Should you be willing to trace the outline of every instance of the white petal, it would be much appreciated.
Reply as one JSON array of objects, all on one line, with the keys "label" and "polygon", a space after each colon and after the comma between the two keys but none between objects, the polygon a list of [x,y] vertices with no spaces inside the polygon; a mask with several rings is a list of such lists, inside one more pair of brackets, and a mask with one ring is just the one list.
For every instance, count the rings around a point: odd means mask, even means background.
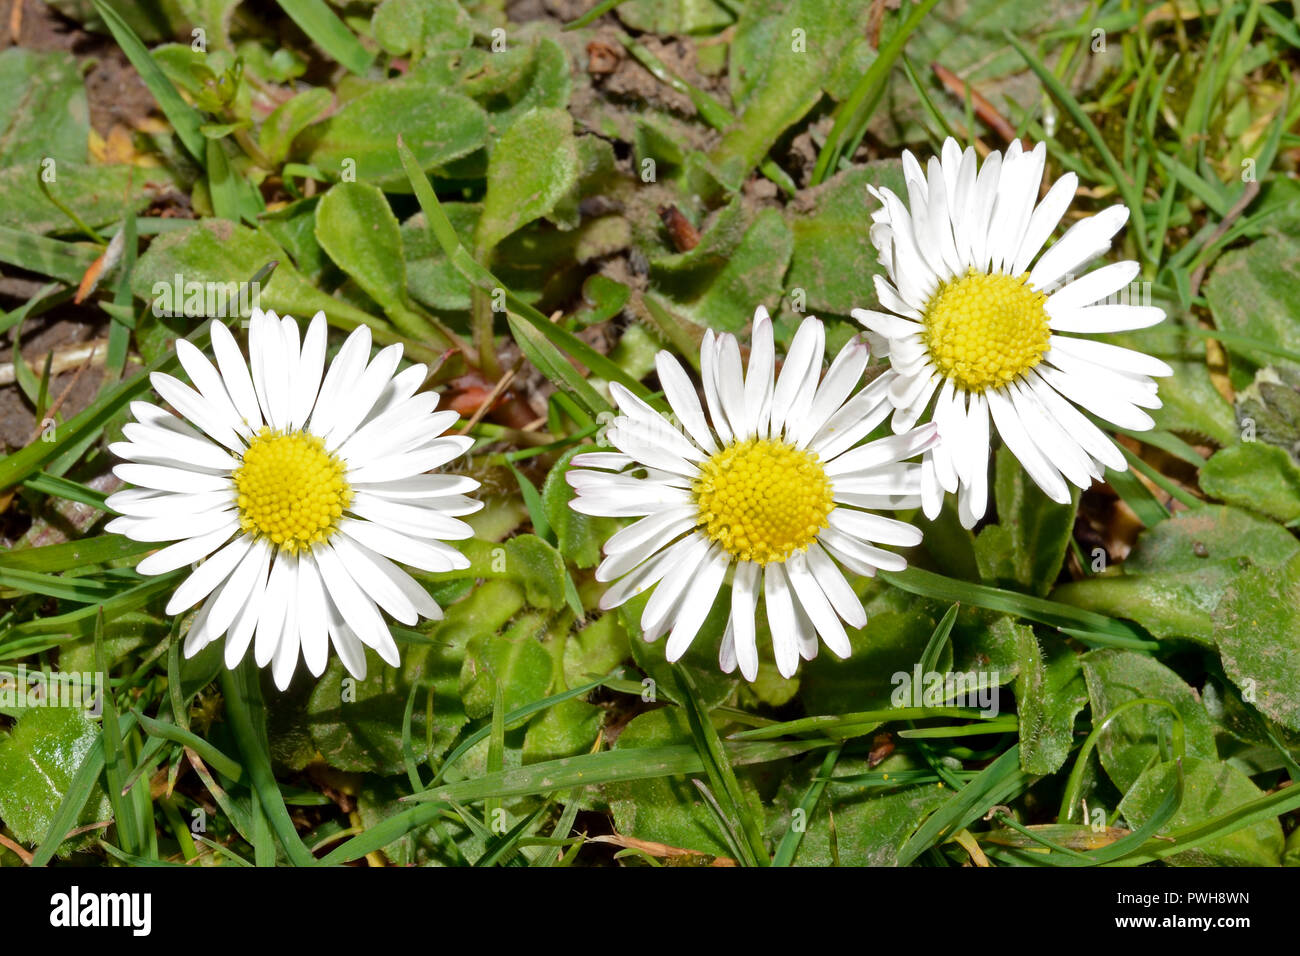
[{"label": "white petal", "polygon": [[717,451],[717,445],[708,426],[695,389],[686,373],[676,359],[665,350],[656,354],[656,366],[660,382],[670,406],[692,439],[703,449],[711,453]]},{"label": "white petal", "polygon": [[1140,274],[1140,266],[1135,260],[1109,264],[1083,275],[1050,295],[1043,306],[1050,317],[1087,306],[1113,295],[1128,286]]},{"label": "white petal", "polygon": [[290,427],[295,430],[301,429],[309,419],[320,388],[327,343],[327,331],[325,314],[319,311],[312,320],[303,339],[297,369],[291,377],[290,416]]},{"label": "white petal", "polygon": [[698,509],[691,504],[675,508],[668,508],[645,517],[618,531],[605,542],[604,553],[609,555],[636,552],[642,561],[661,548],[683,531],[693,526],[697,519]]},{"label": "white petal", "polygon": [[867,622],[867,615],[860,601],[837,566],[818,543],[814,541],[809,546],[807,552],[808,567],[838,615],[852,628],[863,628]]},{"label": "white petal", "polygon": [[263,420],[248,368],[231,332],[221,322],[214,320],[210,323],[211,343],[228,394],[240,416],[241,422],[254,433],[262,427]]},{"label": "white petal", "polygon": [[772,562],[763,568],[765,604],[775,659],[779,674],[788,679],[794,675],[798,666],[799,652],[794,611],[789,583],[781,563]]},{"label": "white petal", "polygon": [[822,639],[837,656],[844,660],[852,654],[852,648],[842,623],[814,576],[808,568],[805,556],[801,553],[795,553],[785,562],[787,575],[800,604]]},{"label": "white petal", "polygon": [[244,445],[234,429],[242,422],[234,417],[233,409],[228,413],[216,407],[197,392],[174,377],[160,372],[151,373],[150,381],[161,396],[175,408],[179,413],[221,444],[235,451],[242,452]]},{"label": "white petal", "polygon": [[352,628],[363,643],[371,647],[391,666],[400,665],[400,656],[386,624],[375,605],[359,587],[333,549],[323,547],[315,555],[323,583],[348,625]]},{"label": "white petal", "polygon": [[888,392],[894,375],[887,371],[875,379],[855,395],[821,427],[810,443],[809,448],[825,460],[831,460],[867,436],[894,410],[888,398]]},{"label": "white petal", "polygon": [[1034,211],[1009,271],[1011,275],[1018,276],[1024,273],[1055,229],[1072,201],[1078,186],[1078,177],[1074,172],[1068,172],[1056,181]]},{"label": "white petal", "polygon": [[1162,360],[1138,351],[1092,340],[1053,335],[1050,344],[1052,350],[1060,350],[1097,365],[1123,373],[1134,375],[1169,376],[1173,374],[1172,368]]},{"label": "white petal", "polygon": [[280,551],[276,555],[264,593],[262,611],[256,623],[254,646],[254,658],[258,667],[265,667],[272,660],[281,641],[291,590],[296,587],[296,556],[286,551]]},{"label": "white petal", "polygon": [[463,540],[473,536],[473,529],[463,522],[427,507],[390,501],[364,492],[355,492],[348,510],[355,515],[414,537],[433,538],[444,540]]},{"label": "white petal", "polygon": [[758,579],[760,574],[760,566],[752,562],[737,562],[733,579],[729,623],[734,643],[734,651],[741,674],[748,681],[755,681],[758,670],[758,656],[756,642],[756,612]]},{"label": "white petal", "polygon": [[136,569],[139,574],[150,576],[169,572],[193,563],[210,554],[227,541],[239,528],[238,520],[233,518],[227,524],[210,533],[176,543],[147,556],[138,563]]},{"label": "white petal", "polygon": [[1047,291],[1074,270],[1086,264],[1109,249],[1112,237],[1127,221],[1130,212],[1124,205],[1116,205],[1076,223],[1049,249],[1041,256],[1030,272],[1029,284],[1039,290]]},{"label": "white petal", "polygon": [[1070,500],[1070,493],[1059,472],[1044,457],[1027,433],[1019,414],[1009,400],[997,389],[986,390],[986,394],[991,412],[999,433],[1008,447],[1038,486],[1053,500],[1066,505]]},{"label": "white petal", "polygon": [[235,616],[229,627],[224,652],[225,663],[228,669],[234,669],[246,654],[261,615],[267,583],[267,577],[274,551],[268,542],[263,539],[256,542],[245,561],[255,560],[256,566],[251,585],[251,590],[242,605],[236,609]]},{"label": "white petal", "polygon": [[1122,471],[1127,467],[1126,460],[1118,447],[1092,422],[1039,376],[1036,370],[1026,375],[1026,382],[1048,411],[1060,424],[1082,447],[1091,456],[1111,468]]},{"label": "white petal", "polygon": [[1159,307],[1114,303],[1059,310],[1049,320],[1050,328],[1057,332],[1088,333],[1094,334],[1135,330],[1150,327],[1163,321],[1167,314]]},{"label": "white petal", "polygon": [[407,565],[433,573],[461,570],[469,567],[469,560],[460,552],[449,546],[436,541],[418,540],[377,524],[345,517],[339,524],[339,530],[359,543],[378,553]]},{"label": "white petal", "polygon": [[125,482],[145,488],[178,493],[210,493],[223,492],[231,494],[233,486],[230,476],[226,474],[215,474],[159,465],[133,463],[116,465],[113,470],[114,474]]},{"label": "white petal", "polygon": [[603,610],[608,611],[643,593],[663,578],[683,553],[692,547],[691,539],[683,539],[665,550],[647,560],[611,586],[599,598],[599,607]]},{"label": "white petal", "polygon": [[836,357],[816,391],[807,413],[786,433],[793,434],[793,442],[796,447],[803,448],[818,434],[826,423],[843,405],[859,382],[869,360],[869,350],[863,343],[856,341],[847,345]]},{"label": "white petal", "polygon": [[701,535],[693,535],[682,542],[688,546],[680,552],[680,557],[671,567],[647,602],[641,620],[643,635],[647,640],[654,640],[662,633],[667,624],[674,616],[690,589],[692,582],[702,571],[710,546],[709,540]]},{"label": "white petal", "polygon": [[334,416],[347,406],[353,388],[368,362],[371,343],[371,334],[368,326],[360,325],[347,338],[326,372],[310,421],[312,433],[324,436],[333,427]]},{"label": "white petal", "polygon": [[701,377],[709,416],[713,429],[724,444],[731,441],[733,434],[722,406],[717,381],[717,368],[718,360],[715,333],[711,330],[706,330],[702,342],[700,356]]},{"label": "white petal", "polygon": [[367,548],[344,535],[337,535],[329,543],[337,552],[362,590],[402,624],[415,625],[420,615],[430,619],[441,619],[442,610],[424,588],[402,569],[382,555]]},{"label": "white petal", "polygon": [[845,556],[869,567],[893,571],[900,571],[906,568],[906,559],[901,555],[872,546],[831,527],[823,530],[819,539],[823,546],[828,548],[843,560]]},{"label": "white petal", "polygon": [[334,410],[330,430],[325,439],[326,448],[333,449],[341,445],[357,428],[374,407],[381,394],[392,378],[402,355],[402,346],[398,344],[381,349],[360,378],[352,383],[346,394],[346,400],[338,404]]},{"label": "white petal", "polygon": [[299,562],[297,603],[298,619],[298,630],[303,658],[310,673],[317,677],[322,675],[328,662],[329,640],[325,607],[325,597],[320,575],[312,553],[305,552]]},{"label": "white petal", "polygon": [[750,356],[745,378],[745,405],[747,413],[745,428],[745,436],[768,434],[773,400],[775,357],[773,325],[766,309],[759,305],[753,322],[751,338]]},{"label": "white petal", "polygon": [[106,507],[124,515],[142,518],[171,517],[202,514],[224,509],[234,504],[234,495],[231,489],[199,493],[152,492],[148,489],[132,488],[115,493],[106,499]]},{"label": "white petal", "polygon": [[[204,561],[176,590],[166,605],[165,614],[176,615],[203,599],[231,575],[252,546],[253,538],[249,535],[242,535]],[[224,631],[224,626],[217,629],[217,635]]]},{"label": "white petal", "polygon": [[683,605],[677,614],[665,650],[665,657],[670,663],[679,660],[689,647],[709,613],[731,563],[731,555],[716,544],[709,553],[686,593]]},{"label": "white petal", "polygon": [[886,437],[855,448],[826,463],[825,470],[828,477],[848,476],[861,473],[884,464],[902,460],[920,453],[932,446],[937,439],[937,427],[932,423],[917,428],[903,434]]},{"label": "white petal", "polygon": [[830,526],[866,541],[908,547],[919,545],[923,537],[920,529],[910,524],[894,519],[848,508],[834,508],[827,517]]},{"label": "white petal", "polygon": [[227,423],[235,432],[252,433],[242,421],[243,416],[235,409],[220,375],[199,349],[184,338],[176,340],[175,346],[178,359],[198,391],[223,422]]},{"label": "white petal", "polygon": [[789,352],[776,381],[773,394],[769,433],[775,437],[788,427],[796,427],[797,420],[786,421],[791,415],[797,413],[803,395],[808,395],[810,400],[819,378],[825,338],[824,328],[820,320],[810,317],[803,320],[796,332]]}]

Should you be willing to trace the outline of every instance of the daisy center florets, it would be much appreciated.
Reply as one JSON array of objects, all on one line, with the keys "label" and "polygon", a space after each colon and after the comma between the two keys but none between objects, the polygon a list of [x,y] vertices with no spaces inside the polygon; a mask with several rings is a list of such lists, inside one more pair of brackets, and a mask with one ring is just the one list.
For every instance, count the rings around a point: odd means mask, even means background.
[{"label": "daisy center florets", "polygon": [[794,552],[804,550],[828,524],[827,517],[833,506],[833,489],[817,454],[772,439],[751,439],[728,445],[700,465],[700,474],[693,484],[699,522],[707,535],[739,560],[758,563],[783,562]]},{"label": "daisy center florets", "polygon": [[346,465],[326,449],[321,438],[306,432],[283,433],[264,427],[253,439],[243,456],[243,463],[232,475],[236,489],[241,526],[245,532],[265,534],[273,543],[292,552],[325,540],[335,529],[339,519],[351,501],[352,492],[345,478]]},{"label": "daisy center florets", "polygon": [[970,392],[1005,385],[1038,364],[1049,347],[1050,332],[1045,307],[1046,295],[1028,286],[1027,275],[985,274],[972,269],[965,276],[943,283],[930,300],[924,314],[924,339],[934,363],[940,372]]}]

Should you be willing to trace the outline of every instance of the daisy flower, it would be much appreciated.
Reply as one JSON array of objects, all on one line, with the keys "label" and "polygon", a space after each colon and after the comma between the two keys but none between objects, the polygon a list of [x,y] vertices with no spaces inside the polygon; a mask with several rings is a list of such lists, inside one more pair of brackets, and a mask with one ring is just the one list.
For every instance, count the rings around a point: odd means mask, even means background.
[{"label": "daisy flower", "polygon": [[397,648],[379,608],[406,625],[443,614],[427,592],[394,560],[432,573],[465,568],[470,562],[443,540],[467,539],[473,532],[455,517],[475,512],[482,504],[465,496],[479,484],[467,476],[426,474],[466,452],[472,439],[440,434],[459,417],[454,411],[435,412],[439,396],[420,390],[428,370],[419,364],[396,373],[403,348],[389,345],[370,360],[371,334],[358,326],[325,371],[326,322],[318,312],[301,340],[297,321],[254,309],[249,330],[250,364],[246,364],[230,331],[216,320],[210,327],[216,367],[190,341],[177,340],[177,355],[194,387],[168,374],[153,373],[152,386],[182,417],[143,401],[130,405],[136,421],[123,427],[126,440],[109,446],[125,462],[113,468],[117,477],[137,487],[114,493],[106,502],[119,515],[106,528],[138,541],[174,542],[139,561],[141,575],[163,574],[202,561],[174,592],[165,609],[173,616],[202,601],[184,642],[188,657],[225,634],[224,661],[233,669],[251,646],[258,666],[271,665],[277,687],[286,689],[301,655],[313,676],[324,673],[331,643],[348,671],[360,680],[366,673],[365,645],[392,666],[400,663]]},{"label": "daisy flower", "polygon": [[1148,430],[1154,422],[1144,410],[1161,407],[1153,377],[1173,374],[1166,362],[1136,351],[1077,336],[1141,329],[1166,318],[1161,308],[1108,301],[1138,277],[1139,265],[1132,261],[1112,263],[1075,278],[1072,273],[1106,251],[1130,212],[1120,204],[1077,222],[1040,255],[1075,194],[1078,176],[1067,172],[1037,201],[1045,163],[1044,144],[1026,153],[1016,141],[1003,154],[991,153],[977,172],[975,152],[948,139],[925,173],[909,151],[902,156],[909,204],[887,189],[868,188],[881,203],[869,234],[889,278],[875,276],[877,296],[885,311],[853,310],[853,317],[886,340],[892,369],[888,390],[894,431],[907,432],[929,408],[943,440],[922,459],[922,506],[927,517],[937,516],[944,491],[957,493],[961,524],[971,528],[985,512],[990,431],[994,428],[1037,485],[1055,502],[1069,503],[1067,481],[1085,489],[1109,467],[1122,472],[1127,463],[1120,449],[1075,406],[1125,429]]},{"label": "daisy flower", "polygon": [[700,353],[706,413],[686,372],[669,352],[659,352],[655,363],[666,399],[683,430],[615,382],[609,386],[622,414],[607,427],[607,442],[618,450],[577,455],[566,478],[577,494],[570,506],[584,515],[640,518],[608,538],[595,577],[611,584],[599,601],[608,610],[654,587],[640,620],[644,638],[652,641],[667,633],[666,659],[676,662],[693,642],[727,576],[731,576],[730,615],[720,650],[721,669],[754,680],[757,674],[756,613],[760,597],[765,605],[777,668],[785,678],[794,675],[800,658],[813,659],[820,639],[841,659],[852,653],[845,627],[864,627],[866,612],[836,563],[862,576],[906,567],[905,558],[876,545],[914,546],[922,539],[915,526],[865,510],[910,508],[919,504],[920,466],[903,462],[934,444],[935,427],[927,426],[865,444],[859,444],[889,414],[888,382],[878,378],[851,397],[869,361],[869,346],[858,340],[846,346],[821,377],[825,335],[822,323],[811,316],[801,323],[780,373],[776,377],[772,322],[761,307],[755,317],[748,369],[744,374],[737,338],[706,332]]}]

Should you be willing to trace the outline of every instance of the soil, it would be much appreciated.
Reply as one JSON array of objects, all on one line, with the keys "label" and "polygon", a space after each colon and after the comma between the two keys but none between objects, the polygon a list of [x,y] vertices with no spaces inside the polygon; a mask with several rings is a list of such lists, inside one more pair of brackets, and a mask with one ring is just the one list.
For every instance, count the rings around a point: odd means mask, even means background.
[{"label": "soil", "polygon": [[[131,128],[157,112],[152,95],[111,38],[87,32],[38,0],[0,0],[0,52],[14,45],[37,51],[65,50],[72,53],[83,63],[91,126],[100,136],[107,137],[116,125]],[[21,329],[22,357],[39,377],[47,353],[106,337],[108,320],[100,310],[68,304],[26,321]],[[15,384],[0,386],[0,451],[8,453],[29,443],[40,432],[31,406]],[[50,387],[51,402],[67,391],[59,413],[65,419],[86,407],[99,391],[103,368],[93,363],[79,377],[74,370],[52,376]],[[9,309],[30,298],[45,282],[6,271],[0,282],[0,308]],[[15,329],[0,336],[0,367],[11,364]],[[22,4],[14,37],[15,4]]]}]

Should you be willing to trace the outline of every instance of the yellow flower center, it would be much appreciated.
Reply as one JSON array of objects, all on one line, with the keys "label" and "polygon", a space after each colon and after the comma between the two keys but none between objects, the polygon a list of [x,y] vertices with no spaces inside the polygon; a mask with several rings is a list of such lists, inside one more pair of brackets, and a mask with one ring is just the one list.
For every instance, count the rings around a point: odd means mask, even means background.
[{"label": "yellow flower center", "polygon": [[281,433],[266,426],[255,436],[244,454],[242,464],[232,475],[236,487],[241,526],[245,532],[264,534],[275,544],[293,553],[326,539],[335,530],[338,520],[351,502],[352,492],[344,476],[346,467],[342,461],[326,450],[320,437],[305,432]]},{"label": "yellow flower center", "polygon": [[1038,364],[1049,347],[1050,332],[1045,307],[1046,295],[1028,286],[1027,275],[984,274],[972,269],[963,277],[943,283],[931,299],[924,313],[924,339],[935,365],[942,374],[970,392],[1005,385]]},{"label": "yellow flower center", "polygon": [[785,561],[793,552],[804,550],[828,524],[827,517],[833,506],[833,489],[817,454],[798,449],[779,440],[751,439],[728,445],[705,461],[693,486],[698,509],[698,521],[710,539],[718,543],[739,560],[764,564]]}]

